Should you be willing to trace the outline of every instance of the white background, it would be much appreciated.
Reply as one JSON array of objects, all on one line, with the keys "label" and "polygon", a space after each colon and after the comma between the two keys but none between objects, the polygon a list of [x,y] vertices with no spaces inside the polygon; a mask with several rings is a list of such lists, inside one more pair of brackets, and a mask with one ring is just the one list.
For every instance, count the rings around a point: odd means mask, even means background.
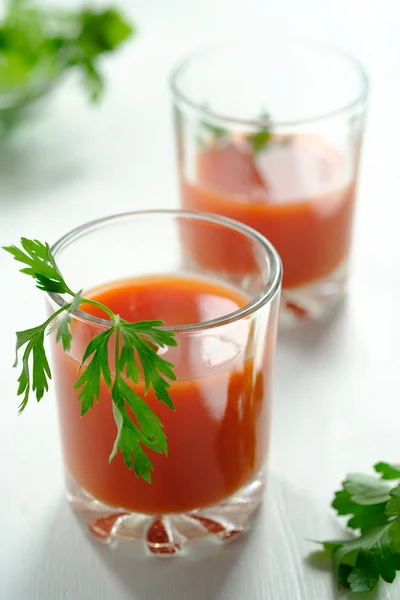
[{"label": "white background", "polygon": [[[306,540],[342,536],[343,530],[329,506],[334,491],[348,471],[368,471],[377,460],[400,461],[399,423],[400,255],[400,155],[399,150],[400,76],[399,0],[223,0],[126,0],[123,4],[140,28],[137,38],[104,66],[108,82],[106,97],[99,108],[89,107],[75,80],[66,82],[45,109],[41,122],[24,132],[25,144],[0,155],[0,244],[17,243],[21,235],[54,241],[62,234],[85,220],[117,211],[177,205],[174,151],[167,79],[169,68],[180,56],[205,41],[242,34],[268,34],[278,29],[328,40],[350,50],[365,62],[372,78],[373,94],[362,168],[350,297],[340,316],[328,326],[312,326],[293,335],[281,334],[278,346],[269,488],[255,533],[225,549],[221,555],[190,564],[177,560],[136,562],[100,549],[86,538],[65,503],[53,392],[37,407],[34,401],[22,417],[17,417],[16,372],[11,369],[15,330],[35,325],[44,317],[44,303],[30,282],[18,274],[15,263],[0,253],[1,296],[0,377],[0,600],[331,600],[337,596],[330,573],[311,567],[305,559],[314,546]],[[379,588],[378,600],[399,599],[400,584]]]}]

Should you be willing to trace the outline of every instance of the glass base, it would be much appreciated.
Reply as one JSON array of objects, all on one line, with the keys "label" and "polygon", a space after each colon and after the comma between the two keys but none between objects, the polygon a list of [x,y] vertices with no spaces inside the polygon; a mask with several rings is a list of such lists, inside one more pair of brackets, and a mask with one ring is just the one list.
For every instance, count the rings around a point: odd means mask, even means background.
[{"label": "glass base", "polygon": [[347,289],[348,267],[347,261],[345,261],[333,272],[323,279],[304,286],[293,288],[283,288],[282,292],[280,312],[280,321],[283,325],[297,323],[310,320],[324,320],[334,314],[345,298]]},{"label": "glass base", "polygon": [[227,499],[216,505],[186,513],[160,515],[131,512],[102,503],[85,490],[68,474],[66,483],[68,501],[87,531],[99,542],[113,547],[128,544],[130,552],[141,555],[166,556],[184,556],[193,552],[200,542],[214,545],[226,543],[247,530],[250,524],[250,519],[255,513],[261,502],[265,485],[265,473],[259,473],[251,482]]}]

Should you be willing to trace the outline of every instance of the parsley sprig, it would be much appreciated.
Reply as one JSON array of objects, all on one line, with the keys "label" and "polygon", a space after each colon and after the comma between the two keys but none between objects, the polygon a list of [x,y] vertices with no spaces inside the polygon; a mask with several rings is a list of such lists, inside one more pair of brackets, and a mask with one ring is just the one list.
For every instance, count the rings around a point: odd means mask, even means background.
[{"label": "parsley sprig", "polygon": [[41,83],[43,79],[53,80],[72,68],[81,72],[91,97],[97,100],[103,89],[103,82],[99,66],[99,58],[103,55],[112,52],[133,34],[134,28],[115,7],[95,8],[62,9],[55,7],[43,7],[34,0],[9,0],[5,14],[0,23],[0,77],[3,91],[21,89],[37,82]]},{"label": "parsley sprig", "polygon": [[[100,307],[110,319],[110,326],[92,339],[85,350],[79,370],[80,375],[74,386],[79,392],[78,399],[81,406],[81,416],[85,415],[99,399],[102,381],[110,391],[117,434],[110,460],[120,451],[128,468],[133,469],[138,477],[150,482],[153,465],[145,449],[167,455],[167,441],[162,422],[134,389],[143,377],[145,397],[151,388],[157,399],[172,409],[174,408],[169,392],[171,381],[176,379],[172,364],[159,356],[156,350],[160,347],[177,346],[174,333],[160,329],[164,321],[151,321],[127,322],[103,304],[82,296],[82,290],[76,293],[70,289],[59,270],[49,244],[21,237],[21,248],[14,246],[3,247],[16,260],[24,265],[21,272],[34,278],[40,290],[69,296],[71,300],[67,302],[39,326],[17,333],[15,366],[17,366],[19,352],[23,349],[22,368],[19,378],[18,394],[23,396],[19,409],[21,413],[27,405],[31,392],[35,394],[37,401],[41,400],[48,388],[51,372],[44,345],[45,335],[55,331],[56,341],[61,343],[65,351],[70,351],[73,335],[71,331],[72,315],[83,304],[91,304]],[[110,339],[114,339],[113,373],[110,364]]]},{"label": "parsley sprig", "polygon": [[[272,137],[271,122],[271,117],[266,111],[262,111],[258,118],[260,125],[258,129],[252,133],[245,135],[243,139],[247,144],[254,156],[264,149],[269,143]],[[201,146],[206,148],[210,145],[219,145],[228,143],[231,137],[231,135],[228,129],[214,125],[206,120],[204,119],[200,121],[200,130],[202,135],[199,136],[199,142]],[[207,105],[203,108],[207,109]]]},{"label": "parsley sprig", "polygon": [[271,119],[270,115],[265,110],[259,115],[259,120],[261,124],[259,129],[255,132],[247,136],[247,140],[251,147],[253,154],[255,155],[264,149],[270,141],[272,135],[270,123]]},{"label": "parsley sprig", "polygon": [[374,591],[381,577],[385,582],[392,583],[400,569],[400,466],[382,462],[375,465],[374,469],[380,476],[357,474],[348,475],[341,490],[336,493],[332,505],[339,515],[345,515],[350,517],[347,523],[348,528],[359,531],[359,536],[347,541],[331,541],[322,543],[324,549],[331,554],[334,573],[339,585],[354,592],[365,592]]},{"label": "parsley sprig", "polygon": [[49,92],[61,79],[67,73],[73,71],[78,72],[91,100],[96,101],[101,98],[105,86],[100,64],[103,56],[111,54],[135,33],[135,28],[116,7],[69,7],[45,6],[36,0],[8,0],[0,22],[0,75],[1,93],[4,97],[0,113],[0,134],[8,134],[30,113],[26,111],[35,101]]}]

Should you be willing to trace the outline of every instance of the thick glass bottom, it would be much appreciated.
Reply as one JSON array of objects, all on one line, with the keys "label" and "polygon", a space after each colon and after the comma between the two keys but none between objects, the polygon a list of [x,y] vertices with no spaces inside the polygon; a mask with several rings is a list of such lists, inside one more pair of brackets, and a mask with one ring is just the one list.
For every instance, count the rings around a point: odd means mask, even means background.
[{"label": "thick glass bottom", "polygon": [[345,297],[347,289],[348,269],[348,264],[345,260],[338,268],[323,279],[311,283],[306,285],[293,288],[283,288],[280,309],[280,320],[284,325],[296,323],[300,321],[315,320],[322,320],[330,317],[337,309]]},{"label": "thick glass bottom", "polygon": [[68,501],[89,534],[99,542],[113,547],[129,545],[129,551],[139,555],[168,556],[177,556],[191,554],[200,543],[223,544],[243,533],[250,526],[250,519],[260,505],[265,485],[265,473],[259,473],[253,480],[230,497],[216,505],[182,514],[147,514],[131,512],[102,503],[85,490],[68,474],[66,483]]}]

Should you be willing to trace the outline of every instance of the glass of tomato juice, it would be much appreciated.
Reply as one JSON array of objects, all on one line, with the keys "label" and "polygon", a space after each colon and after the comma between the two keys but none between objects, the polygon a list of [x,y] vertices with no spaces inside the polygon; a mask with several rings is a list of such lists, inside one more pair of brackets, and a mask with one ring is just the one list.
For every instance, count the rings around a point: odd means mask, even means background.
[{"label": "glass of tomato juice", "polygon": [[[174,70],[170,79],[174,106],[182,208],[225,215],[255,228],[272,242],[281,256],[284,268],[281,309],[285,319],[317,319],[329,315],[345,296],[360,153],[368,94],[368,78],[361,64],[341,50],[309,41],[281,39],[272,41],[230,42],[212,45],[185,58]],[[241,262],[240,248],[226,245],[227,266],[234,271]],[[199,258],[203,251],[195,238],[192,248]]]},{"label": "glass of tomato juice", "polygon": [[[128,213],[94,221],[75,229],[57,242],[52,249],[60,270],[72,289],[83,289],[84,298],[100,301],[126,321],[162,319],[166,329],[175,333],[177,346],[159,349],[160,355],[175,366],[176,381],[171,381],[170,394],[175,410],[159,402],[151,391],[145,394],[144,383],[128,383],[147,403],[163,423],[168,443],[168,456],[148,451],[153,467],[150,484],[126,466],[120,452],[109,462],[117,430],[113,415],[111,394],[102,380],[98,400],[84,416],[80,415],[79,390],[73,389],[84,351],[91,339],[111,325],[97,307],[89,305],[72,315],[72,344],[68,353],[53,339],[52,347],[59,420],[69,502],[93,536],[105,544],[135,541],[142,543],[130,546],[151,554],[176,555],[194,547],[191,542],[200,538],[222,543],[245,530],[249,519],[261,502],[269,438],[272,376],[282,271],[280,259],[273,246],[258,232],[227,218],[188,211],[171,210]],[[218,260],[203,261],[197,253],[191,255],[192,239],[226,243],[241,251],[246,260],[246,269],[239,274],[231,271],[229,254],[217,252]],[[64,304],[64,297],[49,293],[50,308],[54,311]],[[207,257],[210,249],[204,246]]]}]

